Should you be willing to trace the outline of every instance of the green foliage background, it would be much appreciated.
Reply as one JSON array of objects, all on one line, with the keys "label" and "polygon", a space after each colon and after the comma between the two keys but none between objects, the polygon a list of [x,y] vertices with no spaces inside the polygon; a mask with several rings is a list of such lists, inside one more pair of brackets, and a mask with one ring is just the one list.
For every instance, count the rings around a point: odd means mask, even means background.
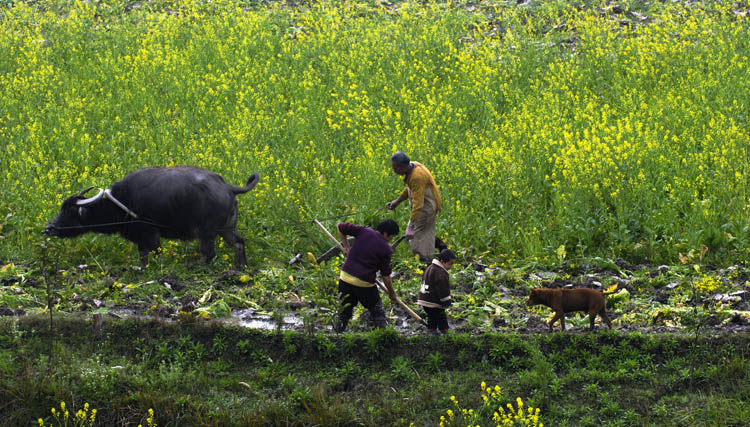
[{"label": "green foliage background", "polygon": [[[749,20],[731,1],[692,5],[627,2],[615,9],[605,3],[531,2],[519,7],[513,1],[398,3],[326,1],[295,5],[223,1],[5,3],[0,10],[0,138],[5,153],[0,160],[0,258],[21,263],[33,258],[35,238],[66,196],[90,185],[106,187],[136,168],[188,164],[209,168],[238,185],[256,170],[263,176],[257,190],[240,198],[240,233],[256,239],[249,247],[249,258],[283,257],[328,246],[324,236],[301,220],[376,209],[395,197],[403,185],[389,169],[389,154],[400,149],[431,168],[443,193],[445,208],[437,223],[440,236],[464,253],[510,264],[554,260],[562,245],[570,256],[622,257],[632,261],[677,262],[678,254],[708,246],[707,261],[721,265],[749,258],[748,183]],[[116,239],[103,245],[113,263],[137,263],[135,250]],[[73,259],[93,236],[70,243]],[[370,223],[388,214],[383,210],[353,220]],[[401,208],[394,216],[405,227],[406,209]]]}]

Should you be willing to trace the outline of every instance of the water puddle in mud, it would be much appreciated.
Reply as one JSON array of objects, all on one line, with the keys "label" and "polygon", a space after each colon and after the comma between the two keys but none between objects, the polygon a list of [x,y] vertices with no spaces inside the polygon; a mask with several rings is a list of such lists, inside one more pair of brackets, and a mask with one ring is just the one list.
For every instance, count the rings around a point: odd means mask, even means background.
[{"label": "water puddle in mud", "polygon": [[[284,313],[283,318],[279,317],[275,319],[270,315],[255,309],[232,310],[232,318],[227,320],[221,320],[228,323],[254,329],[266,330],[271,331],[278,330],[287,331],[291,330],[296,331],[305,330],[304,320],[292,313]],[[396,330],[403,333],[414,333],[414,325],[409,322],[406,318],[396,317],[398,318],[391,318],[389,324]],[[332,325],[322,326],[318,324],[315,328],[316,331],[332,331]],[[369,327],[365,325],[364,330],[369,330]],[[356,326],[355,329],[360,330]]]},{"label": "water puddle in mud", "polygon": [[[265,311],[252,308],[246,309],[233,309],[230,317],[212,319],[218,322],[241,326],[246,328],[269,331],[301,331],[305,329],[304,321],[294,313],[285,313],[281,316],[273,316]],[[122,319],[127,318],[150,319],[157,318],[167,322],[175,320],[169,317],[161,317],[143,313],[143,311],[128,307],[118,307],[100,311],[107,316]],[[389,316],[389,323],[397,332],[408,334],[418,333],[425,330],[407,317],[398,316]],[[368,320],[364,320],[362,324],[349,329],[352,332],[362,332],[370,329]],[[332,331],[332,325],[323,326],[318,323],[313,330],[318,331]]]},{"label": "water puddle in mud", "polygon": [[228,322],[252,329],[271,330],[300,330],[303,326],[303,320],[292,314],[286,314],[281,317],[274,319],[271,315],[258,313],[255,309],[232,310],[232,318]]},{"label": "water puddle in mud", "polygon": [[[242,326],[247,328],[272,331],[275,330],[302,330],[304,325],[302,319],[292,314],[286,314],[281,317],[275,319],[270,315],[254,309],[232,310],[232,316],[228,318],[215,318],[214,321]],[[144,314],[135,309],[118,307],[113,309],[103,310],[99,312],[113,318],[122,319],[127,318],[150,319],[159,318],[165,321],[173,321],[168,317],[160,317],[152,315]]]}]

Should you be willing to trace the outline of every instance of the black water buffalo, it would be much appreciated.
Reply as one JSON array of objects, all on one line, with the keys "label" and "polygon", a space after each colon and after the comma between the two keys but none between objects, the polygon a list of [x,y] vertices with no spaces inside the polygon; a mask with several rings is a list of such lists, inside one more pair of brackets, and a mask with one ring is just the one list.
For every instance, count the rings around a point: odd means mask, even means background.
[{"label": "black water buffalo", "polygon": [[89,198],[83,197],[92,187],[66,199],[62,204],[60,213],[43,229],[45,234],[61,237],[73,237],[89,232],[111,234],[118,233],[138,246],[142,264],[146,265],[148,253],[159,249],[161,237],[177,239],[199,239],[202,262],[208,263],[215,255],[214,243],[217,235],[221,235],[227,244],[233,247],[236,254],[236,265],[243,267],[246,263],[244,241],[236,232],[238,215],[236,195],[248,192],[256,186],[259,180],[258,174],[254,173],[243,187],[237,187],[227,184],[221,176],[201,168],[191,167],[151,167],[132,172],[106,190],[100,189],[97,195]]}]

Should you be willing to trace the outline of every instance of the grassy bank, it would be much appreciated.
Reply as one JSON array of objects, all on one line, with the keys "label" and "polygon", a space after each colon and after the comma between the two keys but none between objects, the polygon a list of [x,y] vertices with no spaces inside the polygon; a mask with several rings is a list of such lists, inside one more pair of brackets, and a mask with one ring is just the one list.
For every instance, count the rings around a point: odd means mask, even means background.
[{"label": "grassy bank", "polygon": [[211,323],[105,319],[100,329],[93,328],[90,317],[56,316],[50,361],[49,319],[45,316],[2,320],[0,332],[0,417],[5,425],[29,425],[40,417],[51,421],[50,409],[65,401],[72,414],[87,402],[97,410],[98,425],[144,425],[150,407],[159,426],[192,425],[437,425],[449,408],[455,415],[454,425],[465,425],[460,408],[473,409],[481,425],[489,425],[495,407],[483,405],[481,383],[502,388],[498,402],[516,404],[519,396],[526,407],[540,408],[540,420],[547,426],[701,425],[740,426],[750,417],[750,362],[750,340],[746,334],[721,336],[647,335],[638,333],[548,334],[460,334],[405,337],[388,329],[368,333],[339,335],[262,332]]}]

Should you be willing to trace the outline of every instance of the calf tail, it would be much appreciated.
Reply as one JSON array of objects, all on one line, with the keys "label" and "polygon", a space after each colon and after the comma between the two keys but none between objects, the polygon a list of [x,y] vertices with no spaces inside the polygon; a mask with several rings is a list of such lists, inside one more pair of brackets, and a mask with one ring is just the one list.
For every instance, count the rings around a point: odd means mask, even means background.
[{"label": "calf tail", "polygon": [[250,176],[244,187],[236,187],[232,186],[231,191],[235,194],[242,194],[251,191],[257,185],[259,181],[259,177],[258,173],[254,173],[254,174]]}]

